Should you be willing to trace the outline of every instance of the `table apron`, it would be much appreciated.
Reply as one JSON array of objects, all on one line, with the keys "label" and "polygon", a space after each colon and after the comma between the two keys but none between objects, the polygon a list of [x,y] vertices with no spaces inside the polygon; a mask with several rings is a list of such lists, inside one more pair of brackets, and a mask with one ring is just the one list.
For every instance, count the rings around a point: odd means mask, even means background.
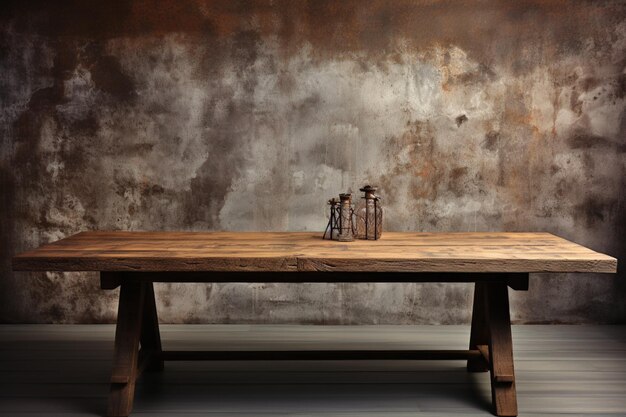
[{"label": "table apron", "polygon": [[373,272],[223,272],[183,272],[179,271],[165,272],[112,272],[104,271],[100,273],[102,289],[115,289],[123,282],[142,282],[207,283],[224,283],[228,282],[247,283],[446,283],[474,283],[478,282],[495,283],[505,283],[511,288],[517,290],[528,290],[529,273],[452,273],[430,272],[403,272],[395,273]]}]

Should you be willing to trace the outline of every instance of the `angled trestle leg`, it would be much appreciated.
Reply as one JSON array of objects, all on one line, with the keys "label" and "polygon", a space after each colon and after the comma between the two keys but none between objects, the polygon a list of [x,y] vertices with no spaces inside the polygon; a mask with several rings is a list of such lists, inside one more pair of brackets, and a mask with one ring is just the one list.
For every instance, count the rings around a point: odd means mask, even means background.
[{"label": "angled trestle leg", "polygon": [[475,289],[471,334],[470,339],[470,349],[479,350],[482,354],[482,358],[473,359],[468,361],[468,371],[475,372],[490,371],[493,411],[496,416],[517,416],[517,405],[510,319],[507,282],[491,283],[476,282]]},{"label": "angled trestle leg", "polygon": [[[103,288],[114,288],[117,284],[121,287],[119,301],[111,382],[108,404],[107,416],[112,417],[128,416],[132,411],[136,380],[144,370],[159,370],[163,368],[163,362],[161,356],[161,344],[152,283],[148,282],[116,280],[109,274],[106,279],[102,278]],[[105,287],[105,281],[109,286]]]}]

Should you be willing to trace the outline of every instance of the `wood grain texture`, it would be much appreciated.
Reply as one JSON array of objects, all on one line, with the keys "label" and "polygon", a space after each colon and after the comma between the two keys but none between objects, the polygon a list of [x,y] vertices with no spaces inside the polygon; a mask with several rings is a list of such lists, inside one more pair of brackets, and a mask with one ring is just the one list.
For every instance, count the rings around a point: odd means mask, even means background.
[{"label": "wood grain texture", "polygon": [[83,232],[67,238],[15,256],[13,260],[13,270],[38,271],[52,270],[65,271],[197,271],[286,272],[309,271],[338,272],[598,272],[611,273],[616,271],[617,260],[548,233],[400,233],[386,232],[379,241],[358,241],[347,243],[322,240],[319,233],[297,232],[272,233],[250,232],[220,232],[210,233],[188,232]]}]

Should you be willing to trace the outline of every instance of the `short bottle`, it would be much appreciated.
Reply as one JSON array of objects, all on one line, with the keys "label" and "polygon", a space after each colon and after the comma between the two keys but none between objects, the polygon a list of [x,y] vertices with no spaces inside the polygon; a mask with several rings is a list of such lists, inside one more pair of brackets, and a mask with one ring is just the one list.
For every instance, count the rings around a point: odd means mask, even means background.
[{"label": "short bottle", "polygon": [[380,203],[380,198],[375,193],[378,188],[368,185],[360,189],[360,191],[364,192],[363,200],[359,205],[356,212],[356,237],[359,239],[375,240],[380,238],[383,230],[383,210]]}]

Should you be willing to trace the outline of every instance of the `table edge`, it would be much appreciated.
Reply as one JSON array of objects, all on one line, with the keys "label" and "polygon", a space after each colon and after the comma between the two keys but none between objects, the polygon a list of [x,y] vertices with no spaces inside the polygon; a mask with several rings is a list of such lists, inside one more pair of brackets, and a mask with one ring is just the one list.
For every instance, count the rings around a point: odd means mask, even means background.
[{"label": "table edge", "polygon": [[459,273],[504,273],[508,272],[529,273],[617,273],[617,259],[603,254],[597,258],[580,260],[574,259],[549,260],[541,259],[492,259],[436,258],[415,259],[381,258],[357,259],[297,257],[237,258],[210,257],[200,258],[144,258],[136,257],[131,259],[121,258],[78,257],[61,259],[57,258],[18,256],[13,258],[13,271],[75,271],[164,272],[168,271],[175,272],[195,271],[206,272],[304,272],[308,271],[321,272],[402,272],[425,273],[431,272]]}]

